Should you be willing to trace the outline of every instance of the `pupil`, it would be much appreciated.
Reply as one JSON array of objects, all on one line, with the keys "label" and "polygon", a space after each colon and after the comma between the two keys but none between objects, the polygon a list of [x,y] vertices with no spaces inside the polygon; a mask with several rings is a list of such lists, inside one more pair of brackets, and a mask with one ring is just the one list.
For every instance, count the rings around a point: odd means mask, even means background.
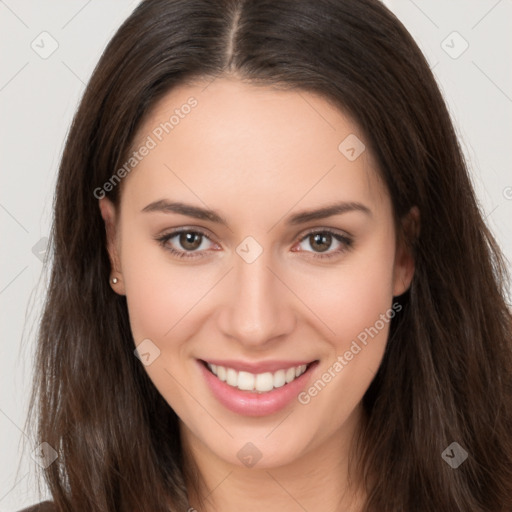
[{"label": "pupil", "polygon": [[[311,244],[314,249],[316,244],[319,251],[319,252],[323,252],[327,250],[330,246],[332,241],[332,235],[331,235],[327,233],[323,234],[316,234],[311,237],[313,241],[313,243]],[[322,248],[321,244],[325,245]],[[320,245],[320,247],[317,246]]]}]

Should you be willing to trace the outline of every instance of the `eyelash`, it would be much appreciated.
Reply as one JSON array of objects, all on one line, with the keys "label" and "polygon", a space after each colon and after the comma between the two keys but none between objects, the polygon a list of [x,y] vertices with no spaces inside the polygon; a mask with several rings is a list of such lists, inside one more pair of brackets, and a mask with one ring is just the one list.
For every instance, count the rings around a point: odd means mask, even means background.
[{"label": "eyelash", "polygon": [[[316,234],[328,234],[343,245],[343,247],[335,251],[324,254],[311,251],[304,251],[311,253],[315,259],[327,259],[335,257],[343,253],[352,248],[353,241],[350,237],[339,233],[328,228],[312,230],[303,235],[297,242],[301,243],[309,237]],[[194,258],[195,259],[207,256],[198,251],[180,251],[166,245],[168,241],[175,237],[184,233],[189,233],[200,235],[205,238],[210,239],[207,233],[195,228],[193,229],[179,229],[155,238],[165,250],[169,251],[172,255],[182,259]]]}]

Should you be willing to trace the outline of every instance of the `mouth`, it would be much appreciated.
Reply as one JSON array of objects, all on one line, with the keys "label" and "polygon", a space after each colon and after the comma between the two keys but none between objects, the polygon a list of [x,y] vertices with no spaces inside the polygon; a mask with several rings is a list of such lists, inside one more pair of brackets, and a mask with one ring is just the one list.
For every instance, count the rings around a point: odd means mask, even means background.
[{"label": "mouth", "polygon": [[199,360],[209,373],[213,375],[220,381],[237,390],[253,394],[258,394],[269,393],[277,389],[287,387],[309,371],[314,366],[318,364],[320,360],[315,360],[308,363],[296,364],[275,363],[271,365],[267,365],[267,368],[274,367],[278,367],[277,371],[251,371],[239,370],[227,365],[214,364],[203,360]]},{"label": "mouth", "polygon": [[296,401],[299,395],[314,377],[315,369],[319,364],[319,360],[309,362],[299,361],[288,362],[280,361],[268,362],[257,365],[257,374],[245,370],[252,369],[255,373],[256,365],[234,361],[222,361],[225,365],[220,365],[220,361],[207,361],[197,359],[196,363],[211,397],[227,409],[237,414],[250,417],[261,417],[278,413]]}]

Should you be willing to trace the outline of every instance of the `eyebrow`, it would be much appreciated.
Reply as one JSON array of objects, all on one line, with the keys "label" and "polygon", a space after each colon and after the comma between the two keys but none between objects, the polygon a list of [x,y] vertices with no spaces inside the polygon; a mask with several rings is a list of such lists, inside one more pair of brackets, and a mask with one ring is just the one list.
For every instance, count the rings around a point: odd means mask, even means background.
[{"label": "eyebrow", "polygon": [[[145,212],[176,213],[202,220],[206,220],[226,226],[228,226],[227,220],[214,210],[195,206],[179,202],[173,202],[163,199],[149,204],[140,211]],[[305,223],[310,221],[323,219],[328,217],[353,211],[361,212],[372,217],[372,211],[366,206],[358,202],[339,202],[317,209],[302,211],[291,216],[287,219],[286,223],[290,225],[295,225]]]}]

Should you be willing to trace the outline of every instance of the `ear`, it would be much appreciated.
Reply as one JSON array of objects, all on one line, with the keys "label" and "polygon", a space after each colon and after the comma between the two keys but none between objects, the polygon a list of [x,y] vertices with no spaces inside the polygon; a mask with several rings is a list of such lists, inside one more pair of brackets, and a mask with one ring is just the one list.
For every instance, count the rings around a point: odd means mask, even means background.
[{"label": "ear", "polygon": [[420,227],[420,216],[418,207],[414,206],[401,220],[402,227],[402,231],[397,237],[397,249],[395,258],[394,269],[393,296],[399,296],[409,289],[414,273],[415,266],[414,257],[412,251],[413,241],[419,237]]},{"label": "ear", "polygon": [[[121,295],[125,295],[125,289],[120,260],[118,221],[118,213],[114,204],[108,198],[104,197],[99,200],[100,212],[105,224],[107,244],[107,248],[112,268],[112,274],[110,277],[110,285],[115,292]],[[112,278],[117,278],[117,283],[112,283]]]}]

